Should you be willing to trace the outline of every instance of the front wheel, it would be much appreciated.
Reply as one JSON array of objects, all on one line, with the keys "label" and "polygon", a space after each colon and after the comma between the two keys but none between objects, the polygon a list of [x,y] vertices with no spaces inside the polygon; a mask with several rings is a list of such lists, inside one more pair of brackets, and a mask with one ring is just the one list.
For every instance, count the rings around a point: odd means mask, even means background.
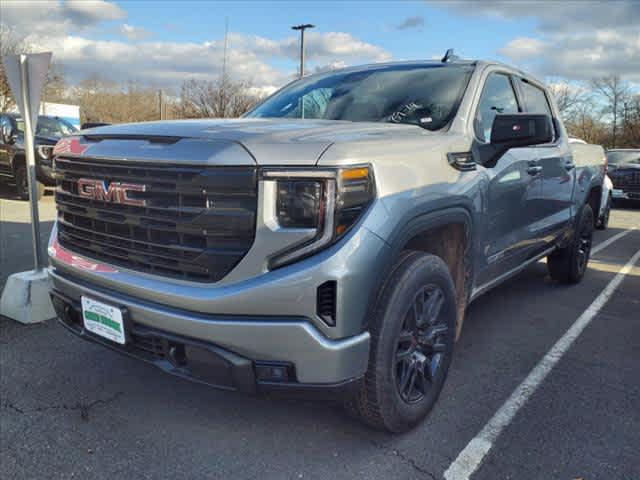
[{"label": "front wheel", "polygon": [[577,283],[581,281],[586,271],[590,257],[594,225],[592,208],[587,204],[583,208],[579,216],[575,231],[572,239],[568,246],[555,251],[547,257],[547,264],[550,275],[554,280],[563,283]]},{"label": "front wheel", "polygon": [[383,287],[370,327],[371,339],[369,366],[359,389],[347,403],[348,408],[371,426],[393,432],[407,431],[421,421],[433,407],[443,387],[453,353],[456,317],[456,297],[454,285],[448,267],[438,256],[412,251],[403,253]]},{"label": "front wheel", "polygon": [[[26,165],[19,165],[17,168],[15,173],[16,191],[17,196],[22,200],[29,200],[30,197],[29,192],[28,179],[27,174]],[[45,187],[41,182],[37,182],[36,188],[36,192],[37,200],[39,200],[44,196]]]}]

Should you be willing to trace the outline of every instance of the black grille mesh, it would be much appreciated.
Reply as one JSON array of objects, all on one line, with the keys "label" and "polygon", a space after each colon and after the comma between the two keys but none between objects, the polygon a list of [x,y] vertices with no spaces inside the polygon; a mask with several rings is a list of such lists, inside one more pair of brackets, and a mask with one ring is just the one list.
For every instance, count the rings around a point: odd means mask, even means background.
[{"label": "black grille mesh", "polygon": [[[255,235],[257,199],[257,180],[256,169],[252,167],[161,166],[148,164],[57,158],[55,162],[56,200],[58,211],[58,241],[62,246],[80,254],[114,265],[154,274],[193,281],[214,282],[224,277],[242,258],[252,245]],[[124,182],[146,185],[146,192],[129,192],[133,198],[146,200],[146,206],[127,205],[80,197],[76,180],[81,178],[98,179],[107,182]]]}]

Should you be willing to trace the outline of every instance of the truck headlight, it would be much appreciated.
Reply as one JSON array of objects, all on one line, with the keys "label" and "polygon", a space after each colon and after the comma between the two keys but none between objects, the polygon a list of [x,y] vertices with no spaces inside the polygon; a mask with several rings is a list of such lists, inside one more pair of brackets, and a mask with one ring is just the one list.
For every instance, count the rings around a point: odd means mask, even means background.
[{"label": "truck headlight", "polygon": [[48,161],[46,160],[51,160],[53,155],[53,146],[51,145],[38,145],[36,148],[39,157],[43,160]]},{"label": "truck headlight", "polygon": [[375,187],[372,168],[368,166],[357,167],[328,169],[265,169],[262,173],[263,180],[276,182],[275,216],[279,227],[285,232],[305,230],[312,234],[312,238],[280,252],[270,259],[269,266],[273,268],[279,267],[310,255],[338,241],[358,221],[374,199]]}]

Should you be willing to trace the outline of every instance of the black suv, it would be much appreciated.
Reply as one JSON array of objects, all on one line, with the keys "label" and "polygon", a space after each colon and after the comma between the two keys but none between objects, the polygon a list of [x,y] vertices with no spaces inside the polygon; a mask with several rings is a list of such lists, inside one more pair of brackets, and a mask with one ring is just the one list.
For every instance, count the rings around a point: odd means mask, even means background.
[{"label": "black suv", "polygon": [[[19,114],[11,113],[1,113],[0,118],[0,181],[5,180],[15,184],[17,195],[22,199],[29,199],[24,140],[24,122]],[[38,199],[42,194],[45,187],[56,185],[52,173],[52,157],[53,147],[61,137],[75,133],[77,130],[73,125],[61,118],[52,116],[39,116],[36,131],[35,145],[36,169],[38,184]]]},{"label": "black suv", "polygon": [[632,200],[638,202],[640,201],[640,149],[612,149],[607,152],[608,167],[608,174],[613,184],[612,199],[618,201]]}]

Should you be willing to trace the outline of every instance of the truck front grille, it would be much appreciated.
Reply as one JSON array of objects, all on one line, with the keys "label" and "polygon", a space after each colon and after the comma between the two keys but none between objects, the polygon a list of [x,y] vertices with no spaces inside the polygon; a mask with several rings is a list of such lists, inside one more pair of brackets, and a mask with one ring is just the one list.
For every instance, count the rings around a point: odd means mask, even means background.
[{"label": "truck front grille", "polygon": [[[253,243],[255,235],[257,200],[257,170],[251,167],[160,166],[156,164],[132,163],[64,158],[57,158],[55,162],[56,188],[56,201],[58,212],[58,243],[67,249],[90,258],[133,270],[192,281],[213,282],[220,280],[242,259]],[[78,187],[78,179],[102,180],[106,188],[114,182],[143,185],[145,191],[131,191],[128,195],[137,200],[144,200],[144,206],[119,203],[115,201],[81,196]]]},{"label": "truck front grille", "polygon": [[634,169],[626,169],[620,168],[613,171],[610,175],[612,182],[616,188],[624,188],[625,190],[629,190],[640,191],[640,170]]}]

